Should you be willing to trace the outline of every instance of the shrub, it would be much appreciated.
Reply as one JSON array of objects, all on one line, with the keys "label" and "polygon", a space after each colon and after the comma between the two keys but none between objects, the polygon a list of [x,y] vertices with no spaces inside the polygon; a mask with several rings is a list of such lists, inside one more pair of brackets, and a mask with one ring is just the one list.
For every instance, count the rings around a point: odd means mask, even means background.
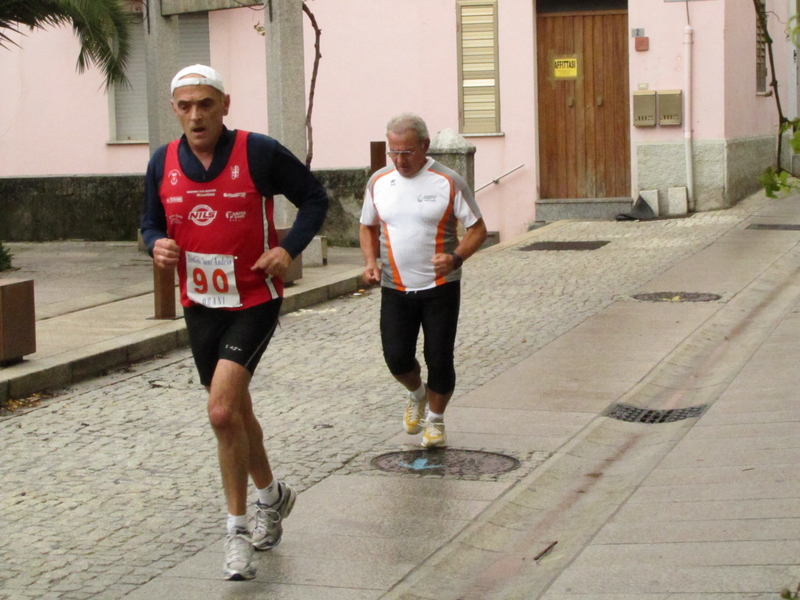
[{"label": "shrub", "polygon": [[12,254],[3,245],[2,241],[0,241],[0,272],[7,270],[11,268],[11,262]]}]

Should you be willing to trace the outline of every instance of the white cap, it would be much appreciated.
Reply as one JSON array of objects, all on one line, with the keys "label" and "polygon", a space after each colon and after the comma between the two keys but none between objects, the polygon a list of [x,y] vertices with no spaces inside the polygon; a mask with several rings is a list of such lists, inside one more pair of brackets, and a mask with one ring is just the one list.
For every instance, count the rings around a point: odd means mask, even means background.
[{"label": "white cap", "polygon": [[[197,64],[182,69],[176,74],[171,83],[171,93],[174,93],[176,88],[189,85],[208,85],[213,87],[225,94],[225,92],[222,79],[218,72],[212,68],[204,65]],[[185,77],[191,74],[195,74],[201,77]]]}]

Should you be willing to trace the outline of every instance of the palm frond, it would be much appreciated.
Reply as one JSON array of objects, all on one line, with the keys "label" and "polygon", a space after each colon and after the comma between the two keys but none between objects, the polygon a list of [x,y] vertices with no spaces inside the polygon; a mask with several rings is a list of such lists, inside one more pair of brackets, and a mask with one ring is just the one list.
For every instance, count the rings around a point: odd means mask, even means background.
[{"label": "palm frond", "polygon": [[124,0],[1,0],[0,5],[0,46],[5,47],[10,43],[15,44],[9,33],[21,33],[20,26],[26,26],[32,29],[71,24],[81,46],[76,68],[81,73],[92,63],[103,71],[107,87],[120,83],[127,83],[125,69],[130,53],[129,14],[126,9]]},{"label": "palm frond", "polygon": [[5,0],[0,6],[0,46],[5,47],[9,44],[19,45],[9,36],[9,32],[20,33],[20,25],[31,28],[44,27],[50,25],[60,25],[67,20],[66,13],[58,3],[47,0],[40,2],[29,2],[25,0]]}]

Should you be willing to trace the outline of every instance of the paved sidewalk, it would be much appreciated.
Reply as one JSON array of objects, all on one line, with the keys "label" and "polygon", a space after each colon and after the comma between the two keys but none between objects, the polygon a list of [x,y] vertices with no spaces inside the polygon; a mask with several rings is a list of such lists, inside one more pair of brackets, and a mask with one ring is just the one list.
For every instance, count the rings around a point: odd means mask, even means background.
[{"label": "paved sidewalk", "polygon": [[[781,589],[800,583],[800,369],[800,231],[752,229],[751,224],[800,225],[800,198],[769,201],[757,194],[730,210],[646,223],[562,221],[482,251],[466,264],[457,357],[458,385],[446,418],[451,448],[501,453],[519,459],[519,469],[493,475],[395,474],[376,469],[371,461],[386,452],[416,448],[420,438],[401,431],[402,395],[382,364],[377,333],[379,293],[350,294],[286,315],[253,386],[254,406],[267,424],[267,446],[275,471],[301,492],[278,549],[258,554],[258,578],[236,583],[221,581],[223,515],[213,445],[188,352],[179,350],[121,372],[76,384],[35,408],[0,419],[1,466],[0,523],[0,598],[168,600],[244,599],[325,600],[777,600]],[[594,251],[526,251],[538,241],[609,241]],[[628,411],[676,417],[660,424],[630,422],[607,416],[620,404]],[[681,292],[717,294],[710,302],[681,301]],[[647,302],[634,296],[662,292],[673,301]]]},{"label": "paved sidewalk", "polygon": [[[45,243],[5,243],[12,255],[13,270],[0,274],[4,279],[34,279],[37,351],[18,364],[0,369],[0,400],[23,398],[46,388],[61,386],[184,346],[188,343],[176,288],[176,320],[154,320],[155,309],[152,259],[133,242],[99,242],[65,241]],[[359,248],[328,248],[328,265],[321,267],[304,267],[302,278],[286,288],[283,312],[291,312],[359,289],[363,261]]]}]

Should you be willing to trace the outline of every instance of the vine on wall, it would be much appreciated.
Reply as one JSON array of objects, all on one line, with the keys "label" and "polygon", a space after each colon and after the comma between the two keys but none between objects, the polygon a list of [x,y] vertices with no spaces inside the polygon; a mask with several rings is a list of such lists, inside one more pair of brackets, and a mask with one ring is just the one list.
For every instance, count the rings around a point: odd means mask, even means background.
[{"label": "vine on wall", "polygon": [[[788,142],[794,153],[800,153],[800,119],[788,119],[783,112],[778,91],[778,82],[775,74],[773,48],[773,41],[769,33],[767,25],[767,11],[761,0],[753,0],[757,17],[764,35],[768,54],[771,77],[770,86],[773,92],[779,117],[779,133],[778,138],[776,164],[765,169],[758,179],[765,190],[767,196],[773,198],[793,192],[800,191],[800,179],[782,168],[781,159],[783,138],[786,132],[791,132]],[[797,46],[800,35],[800,22],[797,15],[790,19],[788,26],[788,33],[793,43]]]}]

